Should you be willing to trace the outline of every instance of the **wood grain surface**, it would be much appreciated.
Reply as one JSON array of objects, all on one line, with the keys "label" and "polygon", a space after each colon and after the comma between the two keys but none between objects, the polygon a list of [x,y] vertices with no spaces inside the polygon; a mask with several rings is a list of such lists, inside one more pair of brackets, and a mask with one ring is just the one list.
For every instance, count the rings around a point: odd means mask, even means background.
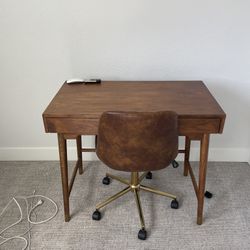
[{"label": "wood grain surface", "polygon": [[45,128],[46,132],[63,133],[92,134],[96,134],[99,118],[104,111],[158,111],[171,110],[177,112],[179,119],[179,128],[180,134],[193,133],[221,133],[223,129],[225,117],[225,113],[202,81],[105,81],[100,84],[78,84],[72,85],[64,84],[53,99],[43,114]]}]

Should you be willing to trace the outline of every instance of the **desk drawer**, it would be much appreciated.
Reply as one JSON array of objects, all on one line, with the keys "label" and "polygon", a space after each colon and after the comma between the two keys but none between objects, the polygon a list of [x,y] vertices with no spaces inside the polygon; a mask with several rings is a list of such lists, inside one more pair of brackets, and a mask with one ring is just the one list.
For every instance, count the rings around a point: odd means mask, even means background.
[{"label": "desk drawer", "polygon": [[221,120],[219,119],[198,119],[188,118],[182,119],[180,118],[178,122],[178,126],[179,134],[181,135],[185,135],[195,133],[219,133],[220,131],[220,126]]},{"label": "desk drawer", "polygon": [[[62,118],[48,117],[43,119],[45,124],[46,132],[55,133],[63,133],[76,134],[89,135],[93,135],[97,134],[98,130],[98,125],[99,119],[88,119],[66,118]],[[195,134],[204,133],[219,133],[220,124],[221,120],[219,119],[203,119],[183,118],[185,119],[179,118],[178,125],[179,135]]]},{"label": "desk drawer", "polygon": [[97,134],[98,128],[98,124],[99,120],[93,119],[87,119],[67,118],[60,118],[49,117],[45,118],[44,117],[44,121],[46,132],[55,133],[76,134],[89,135],[93,135]]}]

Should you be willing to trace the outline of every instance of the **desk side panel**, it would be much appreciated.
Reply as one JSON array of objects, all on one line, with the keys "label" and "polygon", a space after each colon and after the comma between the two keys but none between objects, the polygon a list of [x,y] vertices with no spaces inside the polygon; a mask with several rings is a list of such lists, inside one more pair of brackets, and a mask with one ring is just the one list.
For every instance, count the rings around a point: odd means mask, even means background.
[{"label": "desk side panel", "polygon": [[226,117],[226,114],[221,118],[220,123],[219,133],[221,133],[222,135],[223,131]]}]

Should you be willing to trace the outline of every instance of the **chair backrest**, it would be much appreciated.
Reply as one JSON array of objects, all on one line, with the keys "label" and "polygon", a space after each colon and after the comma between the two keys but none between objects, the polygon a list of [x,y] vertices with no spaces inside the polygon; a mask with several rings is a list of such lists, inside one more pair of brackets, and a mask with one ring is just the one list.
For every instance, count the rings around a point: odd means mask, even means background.
[{"label": "chair backrest", "polygon": [[151,112],[113,112],[104,112],[100,118],[97,143],[97,154],[101,161],[111,168],[118,170],[131,172],[150,171],[161,169],[168,166],[176,157],[178,153],[178,135],[177,114],[171,111]]}]

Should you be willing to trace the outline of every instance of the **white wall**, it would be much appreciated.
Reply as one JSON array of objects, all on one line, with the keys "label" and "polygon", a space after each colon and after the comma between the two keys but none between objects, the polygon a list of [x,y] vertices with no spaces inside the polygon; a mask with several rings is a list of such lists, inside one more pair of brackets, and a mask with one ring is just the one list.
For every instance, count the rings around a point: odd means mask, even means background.
[{"label": "white wall", "polygon": [[[0,0],[0,115],[0,160],[21,160],[58,159],[56,134],[45,134],[41,114],[64,80],[73,77],[99,77],[103,79],[164,80],[187,79],[202,79],[224,109],[227,116],[223,135],[213,135],[211,139],[210,160],[250,161],[250,34],[249,30],[250,18],[249,12],[250,2],[245,0],[231,1],[233,0],[210,1],[191,0],[187,1],[151,0],[107,0],[103,1],[91,0],[45,0],[41,1],[35,0],[20,1],[16,0]],[[93,142],[88,137],[87,144]],[[193,157],[197,158],[197,149]],[[93,156],[87,155],[87,160]]]}]

